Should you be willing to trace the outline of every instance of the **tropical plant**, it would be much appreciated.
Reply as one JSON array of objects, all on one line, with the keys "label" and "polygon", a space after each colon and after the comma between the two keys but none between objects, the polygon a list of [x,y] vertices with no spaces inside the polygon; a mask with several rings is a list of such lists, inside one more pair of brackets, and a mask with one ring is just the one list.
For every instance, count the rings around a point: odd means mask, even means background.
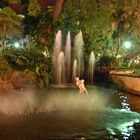
[{"label": "tropical plant", "polygon": [[26,48],[16,49],[17,48],[12,48],[6,51],[4,54],[5,57],[13,69],[17,69],[22,71],[26,70],[30,70],[36,73],[37,80],[40,87],[42,87],[48,84],[49,78],[49,74],[51,66],[51,61],[47,47],[40,48],[35,44],[37,43],[33,42],[30,47]]},{"label": "tropical plant", "polygon": [[96,67],[97,65],[97,68],[95,69],[108,71],[114,69],[116,67],[117,61],[115,57],[111,56],[106,56],[104,55],[103,57],[102,55],[97,63]]},{"label": "tropical plant", "polygon": [[5,80],[9,78],[11,74],[12,70],[12,68],[11,67],[3,56],[0,56],[0,80],[3,79],[1,80]]}]

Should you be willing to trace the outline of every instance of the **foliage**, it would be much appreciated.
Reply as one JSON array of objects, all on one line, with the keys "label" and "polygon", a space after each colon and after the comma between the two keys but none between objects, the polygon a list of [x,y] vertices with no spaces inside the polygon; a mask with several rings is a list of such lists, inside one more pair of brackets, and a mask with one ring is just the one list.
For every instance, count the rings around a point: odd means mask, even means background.
[{"label": "foliage", "polygon": [[22,5],[23,4],[25,4],[29,3],[29,0],[21,0]]},{"label": "foliage", "polygon": [[[81,29],[83,33],[85,45],[85,57],[87,58],[91,51],[94,51],[95,55],[97,59],[100,59],[100,56],[109,56],[111,55],[115,57],[119,54],[124,55],[135,56],[139,51],[140,53],[139,40],[140,33],[139,30],[139,21],[140,17],[139,6],[138,2],[130,0],[126,1],[126,0],[117,1],[113,0],[109,1],[96,1],[86,0],[88,1],[80,0],[71,0],[65,5],[61,14],[60,26],[58,27],[61,29],[65,32],[64,36],[66,39],[66,33],[70,30],[72,34],[72,41],[73,39],[75,34]],[[131,40],[132,46],[134,47],[130,50],[127,50],[123,48],[123,43],[127,40]]]},{"label": "foliage", "polygon": [[[58,25],[56,26],[57,30],[61,29],[63,32],[63,38],[66,38],[66,36],[69,30],[71,34],[72,41],[74,40],[75,34],[76,34],[80,31],[81,27],[81,23],[80,20],[82,20],[79,15],[79,10],[80,9],[76,8],[77,1],[73,2],[75,1],[68,1],[63,8],[60,16],[56,24]],[[74,11],[76,12],[73,12]]]},{"label": "foliage", "polygon": [[2,50],[1,50],[3,54],[3,52],[6,46],[7,42],[7,36],[13,36],[11,37],[16,36],[21,37],[23,33],[22,24],[23,16],[19,15],[17,15],[11,8],[7,7],[4,7],[6,8],[0,9],[0,31],[1,41],[0,39]]},{"label": "foliage", "polygon": [[64,7],[60,17],[61,19],[61,25],[60,27],[64,33],[64,37],[66,38],[66,34],[68,31],[69,30],[71,31],[72,39],[73,40],[76,33],[80,31],[78,30],[82,30],[84,38],[85,46],[85,52],[89,53],[87,54],[88,56],[91,51],[94,51],[96,56],[99,52],[100,54],[111,53],[109,52],[104,50],[111,48],[112,51],[113,47],[113,42],[109,31],[110,27],[109,20],[111,15],[111,11],[110,8],[112,5],[112,3],[109,3],[102,5],[101,4],[99,5],[96,1],[92,1],[88,0],[87,1],[81,0],[82,1],[76,0],[77,1],[72,0],[70,1],[68,1],[68,2]]},{"label": "foliage", "polygon": [[[54,9],[54,6],[48,6],[48,10],[41,16],[38,24],[34,32],[34,34],[33,34],[37,41],[37,39],[38,39],[41,32],[49,27],[52,23],[52,13]],[[52,31],[51,33],[47,32],[43,33],[43,37],[44,35],[47,39],[47,44],[51,44],[49,43],[53,40],[52,37],[54,37],[54,32]]]},{"label": "foliage", "polygon": [[[139,9],[139,4],[134,0],[133,1],[129,0],[127,1],[123,1],[116,3],[114,10],[114,12],[112,12],[111,20],[111,24],[112,36],[114,38],[114,42],[117,46],[116,54],[126,53],[128,56],[131,55],[132,52],[134,56],[137,52],[140,52],[140,49],[139,44],[140,46],[139,37],[139,22],[140,18]],[[122,47],[123,42],[127,41],[125,40],[131,40],[133,43],[133,50],[129,51],[126,52]]]},{"label": "foliage", "polygon": [[[24,48],[20,49],[12,48],[11,50],[7,50],[4,54],[5,57],[11,66],[16,69],[23,70],[27,70],[27,69],[32,71],[36,73],[37,78],[38,82],[42,88],[45,84],[48,84],[49,75],[51,64],[51,62],[47,48],[43,48],[39,49],[38,46],[33,46],[36,44],[32,44],[29,48]],[[45,54],[43,53],[46,52]]]},{"label": "foliage", "polygon": [[41,16],[40,21],[38,25],[38,29],[37,30],[41,31],[43,29],[47,27],[51,24],[52,20],[52,13],[54,9],[54,7],[52,6],[48,6],[48,10],[45,12],[43,16]]},{"label": "foliage", "polygon": [[[84,56],[88,62],[88,57],[91,51],[94,51],[97,60],[103,61],[101,56],[105,56],[110,57],[110,55],[115,57],[119,54],[127,56],[134,56],[140,52],[140,40],[139,42],[140,34],[139,30],[140,28],[140,8],[137,0],[132,0],[99,0],[68,0],[63,7],[61,14],[56,22],[54,24],[52,17],[54,10],[54,6],[48,6],[47,11],[41,15],[40,12],[40,6],[37,0],[10,0],[16,2],[20,1],[22,3],[26,3],[28,6],[28,15],[26,15],[24,26],[25,28],[27,25],[26,33],[31,34],[37,40],[41,32],[47,39],[47,44],[48,48],[52,49],[53,44],[54,40],[54,36],[57,31],[61,29],[63,33],[63,41],[65,41],[68,31],[72,32],[71,33],[72,47],[75,35],[81,30],[83,34],[84,40],[84,48],[85,54]],[[2,36],[9,35],[18,35],[22,34],[21,21],[15,12],[8,8],[0,9],[0,33]],[[129,50],[122,48],[122,45],[125,40],[131,40],[133,44],[133,49]],[[51,27],[51,32],[47,32],[48,27]],[[37,47],[40,51],[40,45],[35,47],[37,53]],[[107,58],[103,57],[106,63]],[[46,31],[42,33],[43,29]],[[28,52],[30,56],[33,55]],[[40,17],[37,15],[40,13]],[[65,44],[65,42],[62,43]]]},{"label": "foliage", "polygon": [[23,31],[21,24],[22,26],[22,20],[23,20],[22,16],[16,14],[11,8],[7,7],[6,7],[2,9],[0,9],[0,26],[1,24],[0,29],[0,35],[3,36],[9,35],[12,36],[20,36],[22,35],[22,31]]},{"label": "foliage", "polygon": [[10,0],[7,2],[12,3],[16,3],[14,4],[19,3],[22,1],[20,0]]},{"label": "foliage", "polygon": [[97,63],[97,69],[102,69],[103,68],[105,70],[109,70],[114,69],[117,63],[117,61],[115,57],[111,56],[101,56],[98,62]]},{"label": "foliage", "polygon": [[29,1],[28,14],[31,16],[35,16],[35,17],[39,15],[40,11],[41,11],[40,6],[38,2],[38,0],[31,0]]},{"label": "foliage", "polygon": [[7,62],[5,58],[1,56],[0,57],[0,79],[4,80],[9,78],[11,74],[12,70],[10,66]]},{"label": "foliage", "polygon": [[24,28],[24,33],[27,34],[34,36],[34,34],[37,34],[36,29],[37,31],[37,27],[39,20],[39,18],[27,15],[26,14],[24,21],[23,20]]}]

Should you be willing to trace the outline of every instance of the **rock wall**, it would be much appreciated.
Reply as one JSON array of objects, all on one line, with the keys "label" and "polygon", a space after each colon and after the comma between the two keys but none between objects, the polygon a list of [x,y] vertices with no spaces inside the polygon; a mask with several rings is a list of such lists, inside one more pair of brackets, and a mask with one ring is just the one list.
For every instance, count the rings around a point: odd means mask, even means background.
[{"label": "rock wall", "polygon": [[0,93],[4,93],[4,92],[8,93],[12,93],[15,90],[19,90],[23,89],[30,88],[30,89],[35,87],[37,85],[36,76],[34,72],[30,71],[26,72],[18,71],[14,71],[9,78],[5,79],[2,79],[0,76]]}]

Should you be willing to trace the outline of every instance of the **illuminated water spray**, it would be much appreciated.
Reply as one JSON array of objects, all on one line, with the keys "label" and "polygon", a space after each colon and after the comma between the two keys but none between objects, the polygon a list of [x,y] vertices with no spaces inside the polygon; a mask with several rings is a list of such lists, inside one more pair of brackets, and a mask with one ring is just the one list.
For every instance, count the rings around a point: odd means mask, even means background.
[{"label": "illuminated water spray", "polygon": [[[83,53],[84,45],[83,36],[81,31],[76,34],[74,41],[74,46],[72,49],[71,42],[71,36],[69,31],[66,38],[66,44],[64,48],[62,45],[62,34],[60,30],[56,33],[55,44],[53,51],[52,62],[52,83],[58,85],[62,85],[71,84],[75,82],[75,77],[83,77],[85,68],[84,67],[84,51]],[[89,77],[93,77],[95,58],[94,54],[92,51],[91,53],[88,64],[90,65],[86,68],[90,69],[88,71],[89,75],[90,73]],[[93,78],[89,80],[92,85],[93,82]]]},{"label": "illuminated water spray", "polygon": [[[55,39],[55,43],[53,51],[52,62],[52,77],[53,79],[57,79],[58,72],[57,71],[58,61],[58,57],[61,50],[62,42],[62,35],[60,30],[59,30],[56,35]],[[55,81],[55,84],[58,84],[56,82],[58,81]]]},{"label": "illuminated water spray", "polygon": [[74,81],[77,75],[77,60],[75,59],[73,63],[73,67],[72,80],[74,84]]},{"label": "illuminated water spray", "polygon": [[90,54],[88,68],[88,80],[90,84],[93,84],[93,78],[94,70],[95,60],[95,56],[93,50]]},{"label": "illuminated water spray", "polygon": [[66,72],[67,82],[69,82],[71,78],[70,76],[71,72],[71,41],[70,32],[68,32],[66,41],[65,54],[65,61],[66,59],[65,63],[66,67]]},{"label": "illuminated water spray", "polygon": [[57,75],[56,81],[57,79],[57,84],[60,85],[65,83],[65,64],[64,53],[61,51],[59,54],[57,62],[57,68],[56,66],[57,73],[56,77]]},{"label": "illuminated water spray", "polygon": [[84,44],[82,32],[81,31],[75,36],[74,45],[74,59],[78,60],[77,61],[77,73],[78,71],[77,76],[81,77],[84,71],[84,67],[83,52],[83,48]]}]

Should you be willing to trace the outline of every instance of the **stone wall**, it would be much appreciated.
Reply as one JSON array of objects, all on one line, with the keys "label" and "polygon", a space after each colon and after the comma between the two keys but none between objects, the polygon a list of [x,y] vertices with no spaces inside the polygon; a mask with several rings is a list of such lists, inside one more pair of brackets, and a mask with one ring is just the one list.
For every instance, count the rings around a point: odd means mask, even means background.
[{"label": "stone wall", "polygon": [[122,89],[134,94],[140,95],[140,77],[136,76],[138,77],[135,76],[122,74],[116,74],[110,73],[110,81],[112,82]]}]

